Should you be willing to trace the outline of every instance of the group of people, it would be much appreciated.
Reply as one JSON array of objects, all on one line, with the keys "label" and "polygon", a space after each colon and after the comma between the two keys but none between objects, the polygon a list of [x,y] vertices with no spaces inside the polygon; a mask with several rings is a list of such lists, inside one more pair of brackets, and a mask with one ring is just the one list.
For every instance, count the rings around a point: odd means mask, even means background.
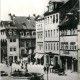
[{"label": "group of people", "polygon": [[52,72],[56,71],[56,72],[65,74],[65,65],[61,68],[59,64],[57,64],[51,68],[49,67],[51,66],[44,66],[44,69],[43,67],[45,74],[47,71],[47,74],[50,70],[50,73],[52,68]]}]

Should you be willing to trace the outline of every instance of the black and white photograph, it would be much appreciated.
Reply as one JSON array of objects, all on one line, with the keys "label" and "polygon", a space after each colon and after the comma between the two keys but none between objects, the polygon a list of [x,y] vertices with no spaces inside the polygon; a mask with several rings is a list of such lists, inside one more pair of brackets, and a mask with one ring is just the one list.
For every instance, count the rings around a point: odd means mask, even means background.
[{"label": "black and white photograph", "polygon": [[80,0],[0,0],[0,80],[80,80]]}]

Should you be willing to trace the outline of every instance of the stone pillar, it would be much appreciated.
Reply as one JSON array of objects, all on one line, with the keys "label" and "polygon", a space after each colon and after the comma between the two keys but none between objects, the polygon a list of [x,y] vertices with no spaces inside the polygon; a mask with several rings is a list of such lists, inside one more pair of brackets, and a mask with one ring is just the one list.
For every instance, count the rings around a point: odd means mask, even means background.
[{"label": "stone pillar", "polygon": [[67,71],[67,57],[66,59],[66,64],[65,65]]}]

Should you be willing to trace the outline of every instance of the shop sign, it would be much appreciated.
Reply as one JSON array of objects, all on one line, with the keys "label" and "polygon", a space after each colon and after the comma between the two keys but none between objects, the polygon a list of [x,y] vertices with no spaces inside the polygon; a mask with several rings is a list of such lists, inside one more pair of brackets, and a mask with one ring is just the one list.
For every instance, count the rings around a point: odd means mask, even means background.
[{"label": "shop sign", "polygon": [[63,51],[64,54],[69,54],[69,51]]}]

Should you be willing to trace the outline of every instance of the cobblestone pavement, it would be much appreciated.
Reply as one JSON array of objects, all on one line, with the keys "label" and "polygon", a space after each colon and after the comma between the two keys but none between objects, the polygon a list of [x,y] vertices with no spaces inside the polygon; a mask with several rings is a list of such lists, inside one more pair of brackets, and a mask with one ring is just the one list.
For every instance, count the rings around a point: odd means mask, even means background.
[{"label": "cobblestone pavement", "polygon": [[[31,72],[35,72],[44,74],[44,78],[45,80],[80,80],[80,78],[79,77],[80,75],[77,74],[79,73],[75,72],[71,73],[71,71],[66,71],[67,76],[62,75],[64,76],[59,76],[58,74],[50,73],[50,71],[48,75],[48,79],[47,79],[47,75],[48,74],[44,73],[43,68],[43,66],[41,65],[28,65],[28,71]],[[10,76],[9,78],[11,70],[11,67],[8,67],[4,64],[0,64],[0,72],[2,70],[6,71],[9,75],[8,77],[0,77],[0,80],[13,80]],[[21,66],[19,65],[14,64],[12,67],[13,72],[15,69],[21,69]]]}]

